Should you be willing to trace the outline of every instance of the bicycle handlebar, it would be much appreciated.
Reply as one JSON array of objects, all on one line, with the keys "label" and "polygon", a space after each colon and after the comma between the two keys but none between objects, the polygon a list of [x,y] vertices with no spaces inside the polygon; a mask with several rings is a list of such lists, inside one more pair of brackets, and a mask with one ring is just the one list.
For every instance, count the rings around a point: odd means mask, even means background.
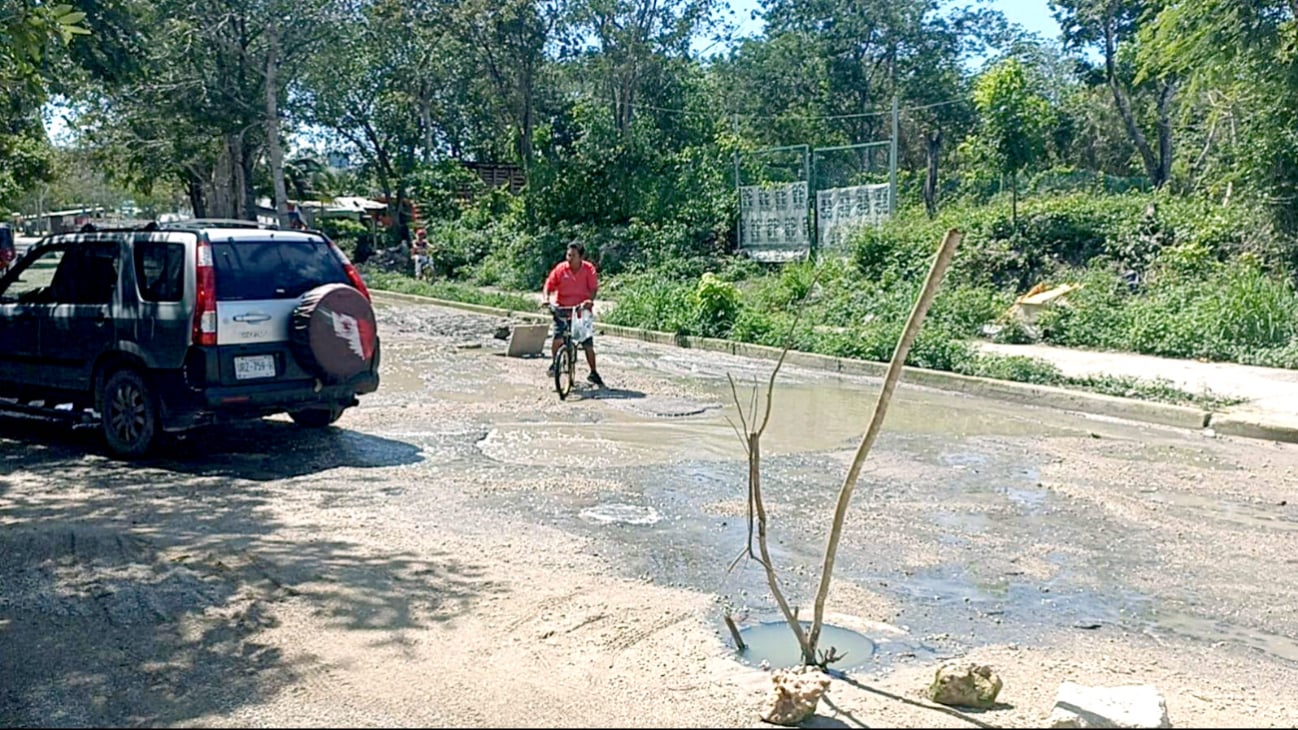
[{"label": "bicycle handlebar", "polygon": [[590,307],[585,307],[584,305],[562,306],[546,302],[542,302],[539,306],[543,309],[548,309],[555,313],[566,310],[572,312],[581,309],[588,308],[593,310],[593,303],[592,301]]}]

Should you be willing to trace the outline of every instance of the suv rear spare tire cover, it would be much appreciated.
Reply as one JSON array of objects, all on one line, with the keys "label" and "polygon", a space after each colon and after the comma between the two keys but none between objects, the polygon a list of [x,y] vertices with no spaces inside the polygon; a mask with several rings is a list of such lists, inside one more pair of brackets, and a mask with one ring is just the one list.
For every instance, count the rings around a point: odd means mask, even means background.
[{"label": "suv rear spare tire cover", "polygon": [[343,382],[369,369],[374,356],[376,339],[376,319],[371,304],[359,291],[347,285],[334,283],[320,286],[305,293],[293,313],[290,333],[292,350],[301,365],[331,383]]}]

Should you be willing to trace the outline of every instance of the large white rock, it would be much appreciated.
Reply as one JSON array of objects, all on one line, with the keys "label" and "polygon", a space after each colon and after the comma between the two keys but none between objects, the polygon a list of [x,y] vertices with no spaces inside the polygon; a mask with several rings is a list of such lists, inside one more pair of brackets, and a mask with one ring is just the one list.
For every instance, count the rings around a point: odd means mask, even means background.
[{"label": "large white rock", "polygon": [[1065,681],[1059,688],[1055,705],[1046,724],[1050,728],[1171,728],[1163,696],[1153,685],[1134,685],[1111,687],[1089,687]]},{"label": "large white rock", "polygon": [[772,676],[773,688],[762,709],[761,719],[768,723],[786,726],[796,726],[808,719],[814,714],[819,700],[830,687],[832,681],[816,666],[800,666],[795,668],[775,672]]}]

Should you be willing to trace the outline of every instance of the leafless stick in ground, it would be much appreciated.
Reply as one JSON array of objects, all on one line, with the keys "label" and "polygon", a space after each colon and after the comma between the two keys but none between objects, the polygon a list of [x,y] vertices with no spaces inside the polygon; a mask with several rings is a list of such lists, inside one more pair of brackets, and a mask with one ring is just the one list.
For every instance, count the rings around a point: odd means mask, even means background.
[{"label": "leafless stick in ground", "polygon": [[858,448],[840,491],[826,549],[820,584],[815,600],[813,620],[809,634],[804,639],[798,626],[795,630],[803,647],[806,664],[816,664],[815,650],[823,623],[824,608],[846,512],[864,461],[879,433],[891,398],[901,375],[906,358],[963,235],[959,230],[951,229],[946,232],[920,294],[909,317],[892,358],[870,422]]},{"label": "leafless stick in ground", "polygon": [[[740,400],[734,380],[728,375],[734,401],[747,436],[744,441],[749,465],[748,506],[748,541],[745,548],[729,567],[730,571],[745,557],[754,559],[763,566],[770,589],[785,619],[795,635],[807,663],[815,663],[815,655],[799,622],[797,609],[790,607],[779,585],[777,573],[770,557],[767,538],[767,517],[761,491],[760,440],[770,421],[775,382],[795,338],[798,326],[807,304],[805,298],[796,312],[784,347],[766,385],[765,408],[759,424],[757,413],[757,388],[754,387],[747,416]],[[753,554],[753,540],[755,524],[759,556]],[[813,291],[820,274],[817,270],[808,291]]]},{"label": "leafless stick in ground", "polygon": [[736,645],[736,649],[741,652],[746,650],[747,646],[729,611],[727,610],[723,616],[725,624],[731,633]]}]

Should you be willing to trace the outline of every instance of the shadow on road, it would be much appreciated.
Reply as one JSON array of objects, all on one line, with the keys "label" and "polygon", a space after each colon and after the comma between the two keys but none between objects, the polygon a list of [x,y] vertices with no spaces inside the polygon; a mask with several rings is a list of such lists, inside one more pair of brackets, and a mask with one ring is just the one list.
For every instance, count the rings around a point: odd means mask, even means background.
[{"label": "shadow on road", "polygon": [[605,387],[594,390],[585,391],[581,391],[582,397],[597,400],[634,400],[643,399],[647,397],[645,393],[640,391],[620,388]]},{"label": "shadow on road", "polygon": [[[285,610],[313,615],[316,625],[337,631],[373,633],[377,651],[403,630],[418,630],[457,618],[484,595],[500,591],[469,558],[430,551],[387,551],[337,538],[328,525],[314,527],[305,519],[286,526],[276,517],[287,488],[266,481],[308,475],[339,466],[366,468],[414,463],[420,459],[417,447],[338,428],[311,433],[275,421],[201,435],[168,458],[129,464],[100,456],[97,436],[48,423],[0,419],[0,672],[0,727],[170,725],[196,720],[214,722],[240,707],[257,704],[332,669],[309,657],[281,652],[292,640],[270,638]],[[342,486],[302,484],[305,505],[322,493],[332,499]]]},{"label": "shadow on road", "polygon": [[[341,467],[377,468],[407,465],[423,461],[418,446],[337,426],[321,429],[304,429],[283,421],[261,420],[199,430],[179,439],[167,438],[152,457],[132,464],[203,476],[219,476],[264,481],[303,476]],[[48,468],[107,453],[102,439],[94,428],[74,428],[46,419],[0,416],[0,471],[24,468]]]},{"label": "shadow on road", "polygon": [[[979,728],[992,728],[996,727],[972,716],[986,711],[969,707],[957,709],[924,701],[919,701],[888,692],[878,688],[870,686],[842,672],[836,671],[829,671],[830,675],[858,689],[875,694],[881,697],[919,708],[947,715],[956,718]],[[1012,705],[997,702],[991,709],[996,710],[1013,709]]]}]

